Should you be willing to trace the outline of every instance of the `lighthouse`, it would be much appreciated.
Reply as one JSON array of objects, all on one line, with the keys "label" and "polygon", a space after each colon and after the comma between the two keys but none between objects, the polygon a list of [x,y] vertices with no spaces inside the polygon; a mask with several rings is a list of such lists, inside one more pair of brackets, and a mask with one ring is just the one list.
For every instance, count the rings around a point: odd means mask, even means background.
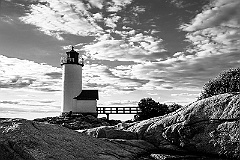
[{"label": "lighthouse", "polygon": [[61,114],[64,115],[69,112],[76,113],[96,114],[98,112],[96,111],[98,96],[98,90],[82,90],[82,69],[84,65],[83,59],[79,57],[79,53],[75,51],[73,45],[71,51],[66,52],[66,56],[61,58],[62,74],[62,99]]}]

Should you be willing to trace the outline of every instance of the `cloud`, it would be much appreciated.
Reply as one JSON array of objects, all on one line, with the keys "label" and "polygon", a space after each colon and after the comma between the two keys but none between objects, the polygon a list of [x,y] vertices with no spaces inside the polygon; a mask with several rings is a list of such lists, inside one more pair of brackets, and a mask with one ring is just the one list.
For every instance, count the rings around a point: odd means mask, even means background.
[{"label": "cloud", "polygon": [[1,55],[0,56],[0,60],[1,66],[0,71],[1,75],[0,80],[0,84],[1,88],[23,88],[35,90],[52,91],[60,91],[61,89],[61,69],[44,64],[39,64],[32,61],[25,60],[21,60],[16,58],[9,58],[5,56]]},{"label": "cloud", "polygon": [[13,101],[0,101],[1,104],[19,104],[19,102]]},{"label": "cloud", "polygon": [[51,72],[44,74],[52,78],[53,79],[61,79],[62,77],[62,73],[60,72]]},{"label": "cloud", "polygon": [[97,59],[116,60],[117,59],[121,61],[135,61],[139,62],[144,61],[156,61],[160,59],[165,59],[168,55],[169,53],[165,50],[163,45],[162,44],[162,40],[151,36],[141,34],[137,34],[137,35],[131,37],[126,39],[126,40],[102,39],[100,39],[102,40],[92,44],[86,45],[82,49],[89,54],[92,58]]},{"label": "cloud", "polygon": [[[30,13],[28,13],[24,16],[20,17],[23,22],[37,26],[39,30],[43,32],[48,35],[53,36],[60,40],[64,40],[61,34],[70,34],[82,36],[86,36],[93,35],[97,32],[101,32],[102,30],[94,21],[87,11],[87,6],[83,2],[75,0],[59,1],[61,0],[47,0],[45,4],[40,3],[36,5],[31,5]],[[42,0],[39,2],[43,2]]]},{"label": "cloud", "polygon": [[[210,72],[201,72],[201,66],[197,66],[198,62],[192,66],[191,64],[188,64],[188,60],[186,58],[182,61],[178,62],[177,58],[172,60],[167,60],[159,62],[149,62],[136,64],[124,65],[110,67],[102,65],[85,65],[83,69],[83,85],[91,88],[100,89],[101,92],[106,95],[109,93],[121,93],[132,92],[136,90],[155,90],[153,89],[161,90],[178,89],[197,90],[199,91],[202,86],[209,78],[209,76],[213,74]],[[196,65],[196,67],[193,66]]]},{"label": "cloud", "polygon": [[89,0],[89,3],[94,7],[101,9],[103,8],[103,4],[104,0]]},{"label": "cloud", "polygon": [[108,1],[102,0],[91,0],[87,1],[69,0],[64,1],[58,0],[39,0],[39,3],[31,4],[29,12],[25,15],[18,18],[25,23],[29,24],[34,25],[41,31],[50,36],[52,36],[60,40],[65,40],[62,36],[64,34],[71,34],[81,36],[94,36],[98,37],[99,34],[103,34],[105,32],[103,28],[96,23],[99,22],[104,22],[106,27],[114,28],[116,27],[116,23],[121,17],[113,14],[108,17],[103,17],[103,13],[91,13],[90,10],[94,8],[97,8],[101,10],[105,6],[107,11],[112,13],[117,12],[123,9],[127,5],[131,3],[131,0],[125,0],[121,1],[117,0]]},{"label": "cloud", "polygon": [[171,0],[170,3],[171,3],[177,7],[178,8],[184,8],[183,2],[184,4],[184,2],[180,0]]},{"label": "cloud", "polygon": [[178,94],[171,94],[171,96],[175,97],[176,96],[180,96],[181,98],[181,96],[185,97],[189,97],[193,96],[196,97],[200,95],[198,94],[184,93],[180,93]]},{"label": "cloud", "polygon": [[142,6],[134,6],[133,9],[134,12],[137,13],[144,13],[146,10],[146,8]]},{"label": "cloud", "polygon": [[[218,74],[223,70],[233,67],[239,66],[239,54],[239,29],[232,27],[225,27],[237,23],[235,15],[228,23],[224,22],[219,26],[215,26],[220,23],[211,23],[215,25],[208,27],[210,23],[206,25],[204,29],[200,29],[202,24],[197,25],[194,20],[190,24],[182,25],[182,30],[188,32],[186,36],[187,40],[193,45],[187,47],[185,51],[177,52],[173,54],[169,53],[164,47],[162,39],[151,36],[138,33],[130,27],[123,26],[121,31],[114,31],[122,37],[122,39],[115,39],[109,35],[94,43],[84,46],[83,50],[87,52],[93,59],[128,61],[132,61],[135,63],[128,65],[123,65],[107,69],[102,71],[108,77],[113,78],[113,81],[118,80],[119,84],[112,88],[116,88],[126,85],[128,82],[130,85],[125,89],[134,90],[149,90],[156,89],[160,90],[165,89],[182,89],[200,91],[204,83]],[[202,12],[193,19],[199,19],[199,15],[211,12],[212,7],[206,7]],[[195,30],[189,30],[189,27],[199,28]],[[133,34],[128,33],[132,30]]]},{"label": "cloud", "polygon": [[194,18],[191,24],[183,26],[184,30],[187,31],[195,31],[204,29],[209,28],[221,26],[223,27],[225,26],[234,27],[238,27],[239,25],[240,18],[240,13],[239,9],[240,5],[240,1],[238,0],[231,0],[227,1],[223,0],[215,0],[211,5],[207,6],[206,7],[203,11]]},{"label": "cloud", "polygon": [[[182,86],[197,87],[199,88],[211,78],[215,77],[218,74],[223,70],[231,68],[239,67],[239,58],[240,49],[239,47],[240,43],[239,39],[240,31],[239,27],[240,23],[239,17],[240,13],[239,11],[240,3],[238,0],[222,1],[224,0],[215,0],[210,4],[204,7],[202,12],[197,15],[189,24],[185,24],[181,26],[182,30],[187,32],[186,37],[187,41],[191,43],[191,45],[187,47],[185,52],[178,52],[173,55],[173,57],[154,65],[160,66],[165,65],[169,65],[166,69],[162,69],[168,72],[167,77],[177,85]],[[176,78],[180,81],[175,82],[173,78]]]},{"label": "cloud", "polygon": [[21,78],[20,76],[16,76],[12,78],[9,78],[8,83],[6,83],[0,82],[0,87],[3,88],[7,88],[11,87],[18,88],[22,88],[30,86],[35,80],[36,79],[26,78]]},{"label": "cloud", "polygon": [[138,87],[147,82],[147,81],[139,79],[130,78],[126,76],[127,77],[122,77],[115,73],[114,70],[110,69],[106,66],[100,65],[87,65],[82,69],[84,69],[83,74],[83,81],[84,87],[88,87],[94,89],[98,89],[105,94],[112,93],[124,93],[131,92],[137,89]]},{"label": "cloud", "polygon": [[148,95],[153,96],[157,96],[159,94],[155,93],[147,93]]},{"label": "cloud", "polygon": [[[17,95],[13,92],[19,92],[21,91],[13,90],[10,91],[10,90],[6,92],[12,92],[12,93],[11,97],[1,97],[1,99],[9,99],[0,101],[0,105],[1,111],[11,112],[15,111],[16,112],[49,112],[59,112],[60,106],[58,100],[57,102],[55,98],[52,94],[51,98],[45,98],[45,96],[40,94],[43,94],[41,93],[36,93],[32,94],[37,96],[32,96],[22,97],[18,95],[16,96]],[[28,91],[22,91],[23,94],[27,93],[25,92],[31,93]],[[48,95],[48,93],[44,95],[46,95],[50,97],[50,95]],[[39,98],[39,95],[41,95],[41,98]]]},{"label": "cloud", "polygon": [[121,17],[119,16],[113,15],[110,17],[104,18],[105,25],[108,27],[112,28],[113,29],[117,27],[116,21],[117,23],[118,21]]},{"label": "cloud", "polygon": [[191,53],[196,53],[198,57],[208,57],[212,55],[226,54],[233,52],[240,52],[240,48],[239,47],[240,43],[239,38],[240,40],[240,27],[239,29],[240,21],[240,13],[239,9],[240,5],[240,1],[236,0],[225,1],[221,0],[215,0],[213,3],[205,7],[203,11],[194,18],[190,24],[186,24],[181,26],[182,30],[189,32],[186,37],[188,41],[192,43],[194,47],[190,47],[186,50]]},{"label": "cloud", "polygon": [[94,15],[93,13],[93,18],[97,21],[101,21],[103,19],[103,15],[100,13],[95,13]]},{"label": "cloud", "polygon": [[239,59],[235,59],[238,57],[239,53],[230,53],[226,54],[211,56],[207,58],[205,57],[192,56],[180,54],[178,56],[157,62],[150,62],[135,64],[134,65],[117,67],[114,69],[112,69],[112,72],[120,77],[129,77],[132,79],[136,79],[144,81],[145,79],[145,83],[143,83],[136,88],[141,90],[147,90],[152,89],[150,90],[158,89],[156,90],[169,89],[179,89],[194,90],[199,91],[202,87],[210,78],[214,78],[217,75],[223,70],[233,67],[239,66]]},{"label": "cloud", "polygon": [[133,2],[131,1],[133,0],[112,0],[112,2],[108,3],[110,5],[107,7],[107,11],[110,12],[117,12],[121,10],[127,5]]},{"label": "cloud", "polygon": [[43,99],[39,100],[35,99],[17,99],[19,100],[4,101],[0,101],[0,104],[9,104],[24,106],[47,106],[45,107],[49,106],[50,107],[49,105],[53,104],[57,101],[49,99]]},{"label": "cloud", "polygon": [[138,102],[139,101],[129,100],[117,100],[113,101],[109,101],[103,105],[112,106],[137,106]]}]

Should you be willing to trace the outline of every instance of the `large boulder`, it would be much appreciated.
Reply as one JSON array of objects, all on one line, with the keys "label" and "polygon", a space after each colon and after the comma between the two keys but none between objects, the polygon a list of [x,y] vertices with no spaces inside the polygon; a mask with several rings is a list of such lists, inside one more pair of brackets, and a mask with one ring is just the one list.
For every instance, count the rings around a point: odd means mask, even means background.
[{"label": "large boulder", "polygon": [[[174,112],[163,116],[157,117],[142,121],[129,124],[119,130],[125,131],[129,131],[136,134],[138,138],[146,141],[156,146],[160,149],[177,151],[181,151],[193,153],[200,153],[212,155],[223,156],[234,158],[240,158],[240,93],[227,93],[225,94],[219,95],[194,102],[186,106],[181,108]],[[94,133],[85,132],[90,135],[94,135]],[[116,131],[116,127],[112,129]]]},{"label": "large boulder", "polygon": [[140,140],[122,141],[111,141],[107,139],[98,139],[88,136],[82,134],[59,125],[56,125],[32,121],[21,119],[0,119],[0,159],[5,160],[93,160],[97,159],[102,160],[128,160],[136,158],[138,155],[145,154],[150,151],[156,149],[153,145],[145,141]]}]

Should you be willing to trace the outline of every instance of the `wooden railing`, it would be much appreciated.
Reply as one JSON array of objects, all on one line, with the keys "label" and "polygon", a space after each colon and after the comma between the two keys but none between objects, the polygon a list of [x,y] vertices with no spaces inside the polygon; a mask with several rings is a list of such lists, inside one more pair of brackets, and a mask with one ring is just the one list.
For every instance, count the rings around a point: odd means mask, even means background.
[{"label": "wooden railing", "polygon": [[97,113],[100,114],[135,114],[141,112],[139,108],[140,107],[97,107]]},{"label": "wooden railing", "polygon": [[140,108],[138,107],[97,107],[97,113],[100,114],[105,114],[107,115],[107,119],[109,119],[109,114],[136,114],[141,112]]}]

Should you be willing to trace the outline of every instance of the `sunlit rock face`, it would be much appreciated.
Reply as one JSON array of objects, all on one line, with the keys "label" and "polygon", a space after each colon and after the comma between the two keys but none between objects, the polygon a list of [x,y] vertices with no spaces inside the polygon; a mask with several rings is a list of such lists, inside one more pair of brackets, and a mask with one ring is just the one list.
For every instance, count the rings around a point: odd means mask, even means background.
[{"label": "sunlit rock face", "polygon": [[[156,117],[146,120],[123,125],[119,128],[118,126],[112,127],[112,130],[122,130],[122,131],[135,133],[138,139],[142,139],[158,147],[159,150],[167,150],[178,151],[188,153],[198,153],[207,155],[226,156],[230,158],[240,158],[240,117],[240,93],[229,93],[215,96],[194,102],[174,112],[164,116]],[[88,130],[84,131],[89,135],[92,135],[96,137],[104,135],[107,139],[110,128],[102,128]],[[105,130],[105,134],[101,133]]]},{"label": "sunlit rock face", "polygon": [[135,124],[125,129],[133,132],[137,132],[141,138],[156,145],[160,147],[160,148],[166,144],[169,145],[169,143],[182,149],[189,151],[211,154],[221,155],[238,158],[240,157],[240,148],[239,150],[240,142],[240,93],[229,93],[215,96],[195,102],[184,107],[172,113],[162,117],[158,117],[143,121]]},{"label": "sunlit rock face", "polygon": [[154,146],[144,141],[139,141],[119,142],[112,142],[106,139],[104,140],[98,139],[88,136],[82,134],[64,127],[57,125],[42,123],[21,119],[0,119],[0,160],[48,160],[52,159],[63,160],[92,160],[96,159],[101,160],[128,160],[133,159],[140,154],[144,154],[150,150],[154,149]]}]

